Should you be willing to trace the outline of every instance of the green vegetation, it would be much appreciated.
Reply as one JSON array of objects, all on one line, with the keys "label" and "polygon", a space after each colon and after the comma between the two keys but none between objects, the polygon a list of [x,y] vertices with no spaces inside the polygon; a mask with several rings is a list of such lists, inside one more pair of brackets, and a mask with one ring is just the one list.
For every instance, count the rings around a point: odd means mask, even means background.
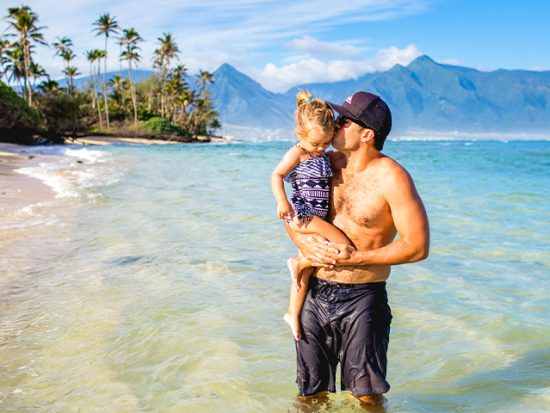
[{"label": "green vegetation", "polygon": [[[88,62],[89,82],[83,91],[74,87],[74,78],[82,74],[74,62],[76,56],[72,40],[66,36],[58,37],[51,45],[55,56],[63,61],[64,86],[52,79],[35,59],[35,48],[49,46],[42,33],[45,27],[39,25],[39,17],[27,5],[9,8],[5,19],[8,24],[4,37],[0,37],[0,81],[0,124],[0,140],[30,142],[32,136],[39,135],[58,142],[64,137],[87,133],[132,136],[143,136],[190,139],[194,136],[210,134],[221,126],[207,87],[214,79],[211,73],[201,70],[195,77],[194,88],[187,83],[194,77],[188,75],[185,65],[176,63],[181,53],[176,41],[170,33],[164,33],[158,38],[152,61],[156,73],[144,82],[136,84],[133,78],[133,72],[142,60],[140,44],[143,40],[135,28],[121,29],[115,17],[106,12],[90,25],[95,35],[103,37],[103,48],[85,51]],[[117,75],[107,79],[107,63],[109,40],[114,38],[120,48],[119,61],[126,66],[127,77]]]},{"label": "green vegetation", "polygon": [[164,134],[169,134],[186,135],[185,131],[179,128],[164,118],[158,117],[153,117],[143,123],[144,128],[151,132],[155,133]]},{"label": "green vegetation", "polygon": [[0,137],[3,141],[19,143],[30,143],[33,135],[37,133],[37,128],[36,126],[39,122],[39,116],[37,112],[28,106],[24,99],[18,95],[14,90],[0,81]]}]

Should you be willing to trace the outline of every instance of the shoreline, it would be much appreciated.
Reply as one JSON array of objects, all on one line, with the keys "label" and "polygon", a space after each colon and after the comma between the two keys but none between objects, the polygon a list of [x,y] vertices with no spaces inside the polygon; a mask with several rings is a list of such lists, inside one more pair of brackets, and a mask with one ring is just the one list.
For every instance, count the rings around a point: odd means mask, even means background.
[{"label": "shoreline", "polygon": [[36,204],[40,202],[49,201],[55,199],[55,193],[51,188],[40,180],[14,171],[20,168],[34,166],[41,162],[44,155],[34,155],[28,154],[25,150],[26,146],[0,142],[0,213],[6,215],[28,206]]},{"label": "shoreline", "polygon": [[[35,147],[31,146],[5,142],[0,142],[0,214],[6,215],[34,204],[53,200],[56,195],[54,190],[39,179],[22,174],[14,171],[20,168],[36,166],[45,159],[48,155],[29,153],[28,149]],[[196,140],[189,142],[161,139],[115,136],[86,136],[77,138],[65,140],[65,145],[100,146],[122,143],[130,143],[144,145],[169,145],[214,142],[226,142],[230,140],[223,137],[199,136]]]},{"label": "shoreline", "polygon": [[199,136],[193,141],[183,141],[163,139],[153,138],[114,136],[95,136],[91,135],[82,137],[65,139],[65,144],[101,146],[119,143],[130,143],[148,145],[167,145],[190,144],[214,142],[227,142],[230,140],[224,137]]}]

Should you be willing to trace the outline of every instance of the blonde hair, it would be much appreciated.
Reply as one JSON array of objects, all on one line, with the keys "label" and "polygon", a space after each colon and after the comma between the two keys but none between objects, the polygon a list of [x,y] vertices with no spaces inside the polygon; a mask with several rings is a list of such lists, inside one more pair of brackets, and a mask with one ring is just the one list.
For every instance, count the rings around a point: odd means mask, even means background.
[{"label": "blonde hair", "polygon": [[324,133],[333,133],[334,129],[334,114],[327,104],[322,100],[314,98],[312,94],[304,90],[300,90],[296,96],[296,102],[297,108],[295,116],[295,121],[296,125],[295,129],[296,133],[300,139],[306,138],[309,132],[314,129],[318,129]]}]

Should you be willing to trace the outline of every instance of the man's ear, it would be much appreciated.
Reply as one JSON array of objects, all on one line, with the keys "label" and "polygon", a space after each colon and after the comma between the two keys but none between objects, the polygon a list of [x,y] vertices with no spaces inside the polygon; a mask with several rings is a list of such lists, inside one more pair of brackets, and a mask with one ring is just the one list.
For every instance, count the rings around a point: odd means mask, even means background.
[{"label": "man's ear", "polygon": [[362,130],[364,131],[363,132],[361,138],[361,142],[369,142],[373,140],[375,136],[374,130],[366,128]]}]

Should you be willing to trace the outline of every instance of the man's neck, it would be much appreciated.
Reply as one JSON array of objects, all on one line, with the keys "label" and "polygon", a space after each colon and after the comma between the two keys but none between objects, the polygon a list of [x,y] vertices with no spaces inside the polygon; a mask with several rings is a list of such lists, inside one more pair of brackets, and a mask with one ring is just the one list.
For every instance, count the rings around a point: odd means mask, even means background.
[{"label": "man's neck", "polygon": [[347,159],[347,163],[346,167],[350,172],[357,173],[364,171],[369,165],[373,160],[381,158],[383,156],[382,153],[373,147],[368,145],[362,145],[356,150],[345,154]]}]

